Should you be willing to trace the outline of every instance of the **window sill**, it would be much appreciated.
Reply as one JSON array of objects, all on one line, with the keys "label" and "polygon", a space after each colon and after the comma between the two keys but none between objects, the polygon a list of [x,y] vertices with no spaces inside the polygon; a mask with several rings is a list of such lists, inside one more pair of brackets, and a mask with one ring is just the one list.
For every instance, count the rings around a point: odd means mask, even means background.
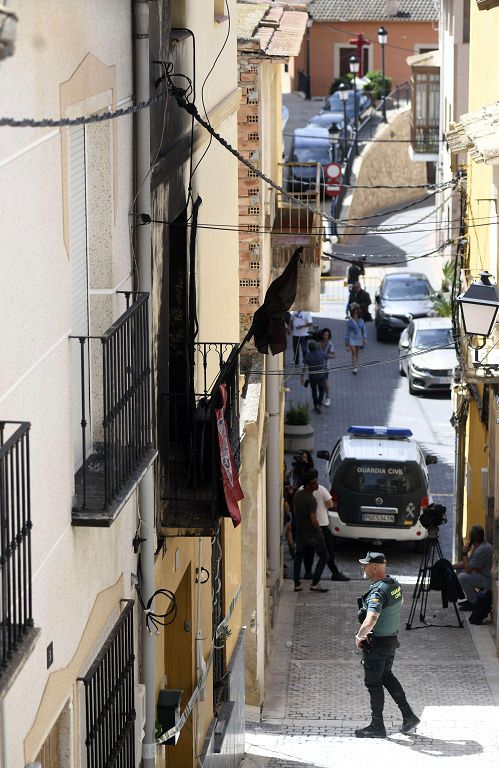
[{"label": "window sill", "polygon": [[227,15],[218,15],[214,17],[214,23],[219,24],[225,23],[225,22],[229,21],[229,16]]}]

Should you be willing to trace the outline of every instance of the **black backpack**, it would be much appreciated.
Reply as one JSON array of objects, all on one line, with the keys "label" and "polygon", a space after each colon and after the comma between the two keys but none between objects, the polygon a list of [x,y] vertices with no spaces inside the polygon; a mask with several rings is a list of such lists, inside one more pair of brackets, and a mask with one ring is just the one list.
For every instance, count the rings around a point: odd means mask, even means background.
[{"label": "black backpack", "polygon": [[479,625],[483,623],[483,620],[487,618],[492,608],[492,594],[491,589],[487,591],[480,591],[477,595],[477,599],[473,610],[470,615],[469,620],[470,623]]}]

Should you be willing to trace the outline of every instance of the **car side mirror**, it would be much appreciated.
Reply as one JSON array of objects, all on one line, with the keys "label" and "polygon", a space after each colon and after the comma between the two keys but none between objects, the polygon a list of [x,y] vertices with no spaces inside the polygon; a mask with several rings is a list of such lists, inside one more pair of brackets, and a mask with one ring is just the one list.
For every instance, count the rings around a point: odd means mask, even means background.
[{"label": "car side mirror", "polygon": [[317,457],[318,458],[326,460],[328,460],[330,459],[330,455],[329,451],[325,450],[319,450],[316,455]]},{"label": "car side mirror", "polygon": [[429,465],[438,463],[438,460],[437,456],[432,454],[428,454],[425,458],[426,465]]}]

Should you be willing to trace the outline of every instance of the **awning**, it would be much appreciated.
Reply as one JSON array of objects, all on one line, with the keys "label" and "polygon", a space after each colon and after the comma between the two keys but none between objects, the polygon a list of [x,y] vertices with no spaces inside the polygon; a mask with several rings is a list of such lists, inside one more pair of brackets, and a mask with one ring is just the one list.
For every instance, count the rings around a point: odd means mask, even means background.
[{"label": "awning", "polygon": [[450,151],[454,153],[469,151],[473,160],[478,163],[483,162],[487,164],[499,164],[499,101],[489,105],[483,106],[479,110],[462,115],[459,122],[451,124],[446,136]]}]

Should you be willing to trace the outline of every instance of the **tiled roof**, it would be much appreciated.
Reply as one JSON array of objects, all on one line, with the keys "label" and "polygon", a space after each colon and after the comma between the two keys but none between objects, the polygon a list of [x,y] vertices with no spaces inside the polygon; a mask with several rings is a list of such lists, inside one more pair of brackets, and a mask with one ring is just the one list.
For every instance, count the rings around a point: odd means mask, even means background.
[{"label": "tiled roof", "polygon": [[391,2],[387,0],[312,0],[309,8],[315,21],[319,22],[330,21],[352,21],[433,21],[438,20],[437,2],[433,0],[400,0]]},{"label": "tiled roof", "polygon": [[301,46],[306,27],[307,17],[305,6],[284,2],[268,2],[240,0],[237,4],[237,27],[239,46],[250,42],[264,55],[272,57],[289,57],[298,56]]},{"label": "tiled roof", "polygon": [[464,151],[469,151],[474,161],[478,163],[483,162],[487,164],[497,164],[499,160],[499,137],[497,131],[497,126],[499,119],[499,102],[483,106],[475,112],[471,112],[461,115],[459,123],[452,123],[446,134],[446,139],[452,153]]}]

